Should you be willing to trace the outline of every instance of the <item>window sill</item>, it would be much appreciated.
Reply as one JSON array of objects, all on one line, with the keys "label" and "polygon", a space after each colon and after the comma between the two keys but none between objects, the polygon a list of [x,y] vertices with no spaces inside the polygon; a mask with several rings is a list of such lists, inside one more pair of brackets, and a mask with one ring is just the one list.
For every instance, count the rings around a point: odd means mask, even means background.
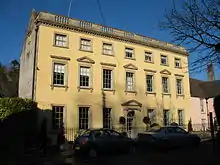
[{"label": "window sill", "polygon": [[79,51],[90,52],[88,53],[93,53],[93,50],[89,50],[79,49]]},{"label": "window sill", "polygon": [[137,91],[127,91],[126,89],[125,94],[131,93],[135,93],[133,94],[137,95]]},{"label": "window sill", "polygon": [[175,66],[176,69],[182,69],[182,67],[179,67]]},{"label": "window sill", "polygon": [[110,56],[114,57],[114,54],[112,54],[102,53],[102,55]]},{"label": "window sill", "polygon": [[70,48],[67,46],[65,46],[53,45],[55,47],[68,49]]},{"label": "window sill", "polygon": [[178,94],[175,96],[179,97],[183,97],[184,99],[184,94]]},{"label": "window sill", "polygon": [[148,63],[154,64],[154,62],[152,61],[146,61],[146,60],[143,62]]},{"label": "window sill", "polygon": [[166,64],[159,64],[162,66],[167,66],[168,67],[170,65]]},{"label": "window sill", "polygon": [[67,91],[68,87],[67,85],[57,85],[53,84],[52,86],[51,84],[51,89],[54,89],[54,87],[59,88],[65,88]]},{"label": "window sill", "polygon": [[145,92],[146,95],[150,95],[148,94],[152,95],[156,95],[156,92],[147,92],[149,91]]},{"label": "window sill", "polygon": [[125,59],[132,60],[137,60],[134,58],[125,57]]},{"label": "window sill", "polygon": [[172,96],[171,95],[170,93],[162,93],[162,95]]},{"label": "window sill", "polygon": [[81,90],[91,90],[89,91],[93,92],[93,88],[91,87],[87,87],[79,86],[78,88],[77,86],[78,92]]},{"label": "window sill", "polygon": [[115,91],[117,90],[113,89],[102,88],[102,91],[106,91],[113,92],[115,95]]}]

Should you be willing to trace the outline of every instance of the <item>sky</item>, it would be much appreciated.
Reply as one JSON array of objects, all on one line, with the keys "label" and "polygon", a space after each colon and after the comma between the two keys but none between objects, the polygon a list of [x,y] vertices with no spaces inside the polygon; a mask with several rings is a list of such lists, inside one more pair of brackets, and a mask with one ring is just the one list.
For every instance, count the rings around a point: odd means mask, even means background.
[{"label": "sky", "polygon": [[[172,8],[173,0],[99,0],[106,21],[106,25],[116,28],[133,32],[139,34],[165,41],[170,42],[172,41],[172,37],[168,31],[161,30],[158,23],[164,19],[165,10],[168,10]],[[5,64],[9,63],[11,60],[15,59],[19,60],[20,53],[27,28],[31,12],[33,8],[38,12],[41,11],[45,11],[61,15],[67,16],[70,2],[71,0],[0,0],[0,34],[1,38],[0,43],[0,61]],[[70,17],[89,21],[100,24],[103,24],[103,20],[101,16],[97,0],[72,0],[72,4],[70,15]],[[206,71],[201,73],[195,73],[190,76],[196,78],[203,80],[207,80],[207,75]],[[195,59],[196,53],[189,56],[189,61],[193,61]],[[175,5],[179,6],[183,0],[175,0]]]}]

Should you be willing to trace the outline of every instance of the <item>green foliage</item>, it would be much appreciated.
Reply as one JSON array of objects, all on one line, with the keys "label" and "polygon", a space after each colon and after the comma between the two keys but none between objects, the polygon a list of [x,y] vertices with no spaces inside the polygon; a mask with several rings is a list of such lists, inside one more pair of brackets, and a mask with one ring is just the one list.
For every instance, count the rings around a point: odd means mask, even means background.
[{"label": "green foliage", "polygon": [[36,110],[37,106],[37,103],[32,101],[33,100],[18,98],[0,98],[0,120],[3,120],[7,118],[8,116],[22,112]]}]

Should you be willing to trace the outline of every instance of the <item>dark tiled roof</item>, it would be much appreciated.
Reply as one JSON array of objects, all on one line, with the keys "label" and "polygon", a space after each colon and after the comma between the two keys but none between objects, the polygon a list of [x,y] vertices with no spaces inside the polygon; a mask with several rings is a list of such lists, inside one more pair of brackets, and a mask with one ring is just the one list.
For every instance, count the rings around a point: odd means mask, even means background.
[{"label": "dark tiled roof", "polygon": [[218,95],[220,95],[220,80],[210,81],[203,81],[191,78],[190,79],[190,89],[191,97],[207,98],[211,98],[214,97]]},{"label": "dark tiled roof", "polygon": [[197,97],[204,98],[205,96],[204,91],[201,89],[200,84],[204,82],[203,81],[191,78],[190,79],[190,91],[191,97]]}]

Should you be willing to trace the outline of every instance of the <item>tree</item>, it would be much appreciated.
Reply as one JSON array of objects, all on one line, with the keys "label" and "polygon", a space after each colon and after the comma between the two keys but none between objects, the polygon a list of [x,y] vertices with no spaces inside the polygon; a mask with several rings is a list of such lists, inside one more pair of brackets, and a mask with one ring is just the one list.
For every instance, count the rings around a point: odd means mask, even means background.
[{"label": "tree", "polygon": [[9,66],[2,65],[0,62],[0,97],[17,97],[18,95],[18,91],[19,77],[19,73],[20,65],[18,61],[16,60],[12,60]]},{"label": "tree", "polygon": [[[189,52],[200,52],[199,56],[195,61],[191,63],[192,67],[191,69],[195,70],[207,66],[207,62],[217,63],[220,64],[220,2],[217,0],[186,0],[180,9],[176,9],[175,3],[173,9],[165,14],[165,20],[160,24],[163,29],[169,30],[171,34],[174,38],[174,42],[178,44],[184,44],[189,47]],[[201,52],[206,52],[205,55],[202,55]]]}]

